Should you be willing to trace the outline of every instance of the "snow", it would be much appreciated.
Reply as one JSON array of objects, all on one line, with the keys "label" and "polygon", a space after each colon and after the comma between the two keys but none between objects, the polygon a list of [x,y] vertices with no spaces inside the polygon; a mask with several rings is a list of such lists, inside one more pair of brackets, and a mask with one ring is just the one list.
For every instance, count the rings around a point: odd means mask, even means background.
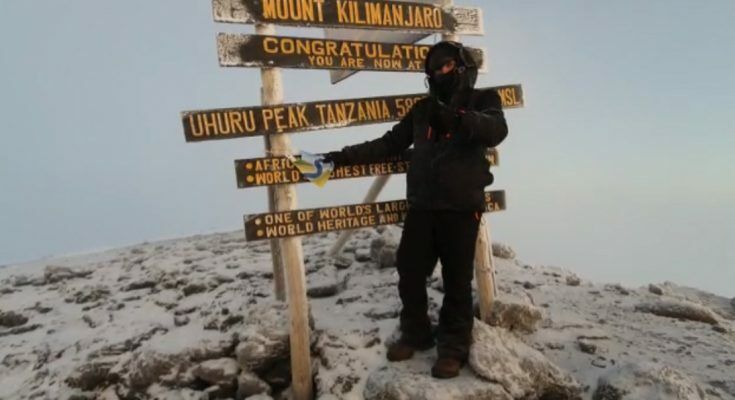
[{"label": "snow", "polygon": [[[0,268],[0,312],[15,312],[30,319],[18,328],[0,327],[0,399],[65,398],[82,392],[64,382],[74,370],[93,361],[117,356],[122,360],[138,353],[185,355],[194,364],[212,359],[237,358],[227,344],[247,337],[247,332],[259,323],[251,312],[274,302],[270,255],[268,242],[247,243],[240,231],[177,239]],[[575,279],[574,273],[559,267],[529,266],[519,260],[496,258],[499,300],[534,305],[543,314],[534,332],[510,332],[581,384],[584,399],[591,399],[601,383],[624,381],[620,386],[627,387],[640,368],[655,371],[676,370],[662,375],[685,378],[688,390],[701,390],[702,398],[735,399],[735,308],[729,299],[667,282],[657,283],[662,294],[651,293],[648,286],[634,288]],[[379,260],[352,261],[350,267],[335,270],[323,260],[337,233],[304,237],[304,251],[310,286],[327,286],[341,281],[333,295],[309,299],[315,325],[312,334],[317,389],[323,398],[364,399],[368,382],[381,382],[387,372],[394,382],[409,382],[411,374],[419,374],[429,387],[452,387],[427,375],[435,355],[433,348],[404,364],[390,364],[385,359],[385,346],[395,337],[400,306],[396,284],[398,278],[394,268],[379,268]],[[651,314],[667,304],[692,306],[712,323]],[[356,251],[364,252],[381,234],[373,229],[357,230],[346,247],[351,261]],[[48,266],[70,267],[73,271],[93,271],[87,275],[46,283],[43,276]],[[160,383],[148,388],[162,397],[176,398],[174,392],[197,399],[205,388],[172,388]],[[441,299],[437,268],[429,286],[431,317],[435,323]],[[656,398],[685,398],[665,394],[671,384],[659,383],[635,388],[632,393],[655,393]],[[461,374],[478,393],[488,390],[467,365]],[[194,283],[204,285],[203,291],[185,296],[182,288]],[[114,382],[96,390],[114,399]],[[155,281],[138,290],[126,290],[132,282]],[[11,330],[39,324],[39,328],[13,335]],[[175,317],[187,316],[189,322],[179,327],[173,322]]]}]

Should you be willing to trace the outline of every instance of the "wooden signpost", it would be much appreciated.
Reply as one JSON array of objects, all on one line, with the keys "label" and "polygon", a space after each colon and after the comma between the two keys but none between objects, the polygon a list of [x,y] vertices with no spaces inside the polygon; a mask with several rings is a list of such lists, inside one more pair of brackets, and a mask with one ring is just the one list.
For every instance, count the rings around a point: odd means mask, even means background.
[{"label": "wooden signpost", "polygon": [[[310,400],[313,396],[305,274],[301,237],[305,235],[399,223],[404,221],[408,207],[407,200],[375,202],[377,196],[391,174],[403,174],[410,168],[411,148],[399,156],[368,164],[343,166],[332,171],[330,179],[341,179],[378,176],[363,203],[298,210],[295,185],[307,181],[287,158],[292,152],[288,134],[387,122],[399,121],[425,93],[284,104],[280,68],[300,68],[330,70],[423,72],[424,61],[430,45],[393,42],[380,35],[372,42],[363,37],[315,38],[276,36],[274,25],[283,25],[337,29],[353,28],[374,29],[406,36],[405,40],[410,41],[427,34],[442,33],[444,40],[458,40],[458,34],[482,35],[483,31],[481,9],[452,6],[451,0],[212,0],[214,17],[217,22],[256,23],[255,35],[223,33],[216,38],[220,65],[226,67],[256,67],[261,69],[261,106],[189,111],[181,113],[186,141],[193,142],[261,136],[265,139],[267,157],[235,161],[237,183],[239,188],[268,187],[268,212],[244,217],[246,240],[271,240],[276,286],[276,298],[289,302],[292,399]],[[483,217],[476,253],[476,273],[482,316],[487,315],[494,291],[492,255],[489,251],[490,237]],[[496,90],[505,109],[524,106],[524,95],[520,84],[481,89]],[[503,211],[506,206],[504,190],[485,192],[486,212]],[[470,49],[483,70],[486,57],[482,49]],[[492,149],[487,154],[491,165],[497,165],[498,152]],[[348,236],[342,235],[333,248],[338,249]]]},{"label": "wooden signpost", "polygon": [[[307,69],[345,69],[400,72],[424,72],[423,62],[431,46],[427,45],[338,40],[314,38],[308,38],[262,35],[249,35],[222,33],[217,36],[218,53],[220,65],[224,67],[277,67]],[[483,49],[469,48],[481,71],[485,71],[485,58]]]},{"label": "wooden signpost", "polygon": [[[389,201],[365,204],[365,203],[319,208],[296,210],[274,213],[259,214],[245,217],[245,225],[246,239],[250,241],[297,236],[352,229],[399,223],[404,221],[408,208],[408,204],[406,200]],[[490,191],[485,193],[486,212],[500,211],[505,209],[505,191]]]},{"label": "wooden signpost", "polygon": [[436,5],[417,2],[349,0],[213,0],[214,17],[217,22],[240,23],[254,23],[258,22],[311,27],[360,28],[428,33],[448,33],[468,35],[483,35],[483,21],[481,9],[465,7],[441,7]]},{"label": "wooden signpost", "polygon": [[[372,97],[260,106],[192,111],[182,112],[181,117],[186,140],[192,142],[284,133],[295,133],[397,121],[404,116],[418,100],[426,96],[425,92],[404,95]],[[522,107],[524,103],[522,85],[507,85],[479,90],[495,90],[500,96],[504,108]]]}]

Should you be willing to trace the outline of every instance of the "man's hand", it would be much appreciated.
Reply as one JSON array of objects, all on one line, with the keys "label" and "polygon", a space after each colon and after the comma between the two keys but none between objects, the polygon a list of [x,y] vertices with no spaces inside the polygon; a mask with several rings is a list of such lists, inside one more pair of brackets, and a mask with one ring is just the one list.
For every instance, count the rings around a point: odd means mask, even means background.
[{"label": "man's hand", "polygon": [[461,114],[459,110],[447,104],[442,102],[435,97],[432,97],[431,111],[438,116],[444,128],[449,132],[456,132],[460,122]]},{"label": "man's hand", "polygon": [[349,163],[346,157],[342,151],[334,151],[323,154],[324,161],[333,163],[335,167],[343,166]]}]

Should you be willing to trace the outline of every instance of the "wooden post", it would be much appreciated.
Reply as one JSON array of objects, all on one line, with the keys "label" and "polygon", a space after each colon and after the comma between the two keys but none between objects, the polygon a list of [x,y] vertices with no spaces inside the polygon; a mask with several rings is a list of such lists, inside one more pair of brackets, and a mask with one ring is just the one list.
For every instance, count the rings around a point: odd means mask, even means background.
[{"label": "wooden post", "polygon": [[[494,265],[493,261],[489,231],[489,224],[486,220],[486,217],[483,215],[480,222],[475,250],[475,277],[477,286],[480,314],[482,321],[487,321],[490,313],[495,294]],[[449,41],[459,41],[459,35],[451,34],[446,34],[442,36],[442,40]],[[452,5],[453,1],[451,0],[444,5]]]},{"label": "wooden post", "polygon": [[[303,262],[303,251],[300,237],[280,239],[280,248],[284,263],[288,294],[290,322],[290,352],[292,380],[292,392],[294,400],[312,400],[312,384],[308,314],[308,302],[306,294],[305,272]],[[261,71],[263,104],[268,105],[283,103],[283,87],[279,68],[263,68]],[[273,192],[273,205],[276,211],[293,210],[297,208],[297,199],[294,185],[278,185]],[[275,156],[283,156],[291,151],[290,138],[285,134],[275,134],[270,137],[271,154]],[[268,34],[275,34],[275,28],[269,24],[256,24],[256,33],[263,35]],[[274,257],[274,279],[277,275],[277,266]],[[279,285],[276,281],[277,290]]]},{"label": "wooden post", "polygon": [[496,291],[494,275],[494,262],[491,247],[491,237],[488,231],[489,227],[485,215],[481,220],[476,243],[475,258],[475,275],[477,287],[480,313],[481,320],[488,321],[494,299],[496,295]]},{"label": "wooden post", "polygon": [[[261,68],[261,103],[264,105],[278,104],[283,102],[283,94],[281,73],[279,68]],[[284,267],[278,240],[270,240],[273,269],[274,289],[276,299],[280,301],[286,301],[286,291],[284,275]],[[267,191],[269,212],[276,212],[275,186],[268,186]],[[270,24],[258,24],[255,28],[257,34],[274,34],[275,30],[274,26]],[[274,151],[270,135],[264,135],[265,148],[268,157]]]}]

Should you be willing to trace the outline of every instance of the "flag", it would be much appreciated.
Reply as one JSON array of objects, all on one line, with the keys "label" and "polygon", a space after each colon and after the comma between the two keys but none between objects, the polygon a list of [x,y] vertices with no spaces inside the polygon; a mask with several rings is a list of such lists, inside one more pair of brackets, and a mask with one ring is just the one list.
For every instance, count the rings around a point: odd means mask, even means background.
[{"label": "flag", "polygon": [[299,158],[297,158],[292,155],[287,155],[288,158],[301,173],[305,177],[310,181],[319,187],[323,187],[329,179],[331,173],[334,169],[333,163],[324,161],[323,156],[302,151]]}]

